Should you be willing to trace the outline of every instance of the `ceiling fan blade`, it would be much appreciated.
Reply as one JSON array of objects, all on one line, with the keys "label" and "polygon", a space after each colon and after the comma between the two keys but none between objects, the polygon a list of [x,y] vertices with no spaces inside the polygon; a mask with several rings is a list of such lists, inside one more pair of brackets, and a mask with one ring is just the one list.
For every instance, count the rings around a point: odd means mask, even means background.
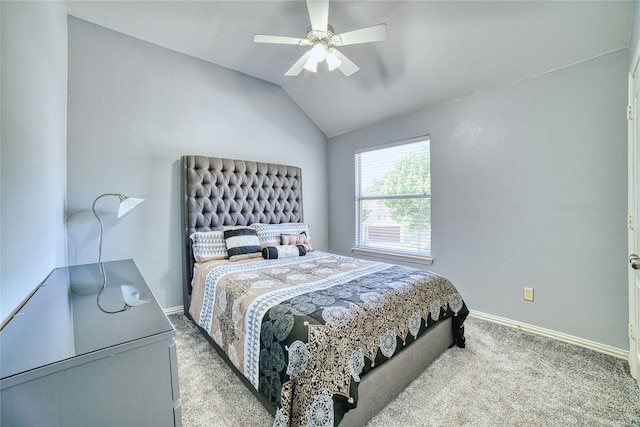
[{"label": "ceiling fan blade", "polygon": [[356,65],[344,55],[336,49],[331,50],[342,63],[338,67],[343,74],[348,77],[358,71],[359,67]]},{"label": "ceiling fan blade", "polygon": [[336,46],[341,46],[373,42],[382,41],[387,39],[387,27],[385,23],[336,35],[331,39],[331,43]]},{"label": "ceiling fan blade", "polygon": [[306,39],[282,36],[267,35],[256,34],[254,37],[254,43],[264,43],[285,44],[306,46],[310,45],[309,39]]},{"label": "ceiling fan blade", "polygon": [[301,56],[285,74],[285,76],[298,76],[304,67],[304,66],[308,59],[311,54],[310,50],[309,49],[306,53]]},{"label": "ceiling fan blade", "polygon": [[328,27],[328,20],[329,0],[307,0],[306,2],[309,14],[312,30],[317,31],[326,32]]}]

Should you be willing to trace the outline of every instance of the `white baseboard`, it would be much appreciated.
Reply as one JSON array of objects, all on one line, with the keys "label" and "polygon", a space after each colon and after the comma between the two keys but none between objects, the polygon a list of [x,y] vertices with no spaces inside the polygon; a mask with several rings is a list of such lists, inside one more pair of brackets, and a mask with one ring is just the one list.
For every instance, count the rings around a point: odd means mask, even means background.
[{"label": "white baseboard", "polygon": [[177,307],[168,308],[164,309],[164,313],[167,315],[178,314],[184,313],[184,307],[182,306],[175,306]]},{"label": "white baseboard", "polygon": [[576,345],[618,358],[628,360],[629,352],[625,350],[577,337],[532,325],[493,315],[472,310],[470,310],[470,316],[480,319],[496,323],[530,332],[564,342]]}]

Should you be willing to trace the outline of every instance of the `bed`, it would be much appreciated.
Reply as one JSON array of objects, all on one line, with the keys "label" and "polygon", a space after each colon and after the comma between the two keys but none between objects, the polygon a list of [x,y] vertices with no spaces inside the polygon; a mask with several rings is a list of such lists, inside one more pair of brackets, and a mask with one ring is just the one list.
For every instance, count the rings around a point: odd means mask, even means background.
[{"label": "bed", "polygon": [[303,216],[301,169],[293,166],[202,156],[182,156],[182,228],[185,313],[264,406],[274,415],[274,426],[362,426],[396,396],[449,346],[465,347],[464,323],[468,310],[456,287],[446,279],[427,271],[322,252],[313,248],[312,225],[305,223]]}]

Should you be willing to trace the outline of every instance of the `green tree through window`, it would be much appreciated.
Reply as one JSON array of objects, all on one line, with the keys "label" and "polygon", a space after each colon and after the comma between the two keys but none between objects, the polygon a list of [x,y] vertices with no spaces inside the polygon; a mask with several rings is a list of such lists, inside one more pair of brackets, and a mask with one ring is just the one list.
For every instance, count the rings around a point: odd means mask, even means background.
[{"label": "green tree through window", "polygon": [[[394,167],[385,177],[380,189],[380,195],[426,195],[431,193],[430,184],[430,161],[427,145],[422,150],[410,153],[396,162]],[[417,198],[395,199],[385,200],[385,205],[390,208],[392,218],[408,227],[408,231],[416,231],[424,228],[424,219],[430,217],[430,204],[427,199]]]}]

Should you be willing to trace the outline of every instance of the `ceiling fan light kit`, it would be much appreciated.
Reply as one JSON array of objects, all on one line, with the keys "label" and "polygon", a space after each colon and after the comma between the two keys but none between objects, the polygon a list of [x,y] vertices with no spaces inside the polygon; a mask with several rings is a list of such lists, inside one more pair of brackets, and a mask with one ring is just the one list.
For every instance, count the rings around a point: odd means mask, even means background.
[{"label": "ceiling fan light kit", "polygon": [[313,46],[310,52],[311,52],[303,68],[309,71],[313,72],[317,72],[317,64],[322,61],[327,57],[328,52],[328,48],[325,42],[321,41],[317,41]]},{"label": "ceiling fan light kit", "polygon": [[316,73],[319,62],[326,61],[329,72],[338,68],[345,76],[349,76],[358,71],[360,68],[334,47],[387,40],[387,29],[386,24],[380,24],[341,34],[335,34],[333,27],[328,24],[328,16],[329,0],[306,0],[311,26],[307,31],[306,38],[299,38],[283,36],[262,35],[258,34],[254,36],[254,42],[260,43],[287,44],[312,47],[302,55],[284,75],[289,76],[298,76],[303,69]]},{"label": "ceiling fan light kit", "polygon": [[327,63],[329,71],[332,71],[339,67],[342,63],[337,57],[335,52],[335,48],[330,48],[332,49],[328,49],[328,54],[325,59]]}]

